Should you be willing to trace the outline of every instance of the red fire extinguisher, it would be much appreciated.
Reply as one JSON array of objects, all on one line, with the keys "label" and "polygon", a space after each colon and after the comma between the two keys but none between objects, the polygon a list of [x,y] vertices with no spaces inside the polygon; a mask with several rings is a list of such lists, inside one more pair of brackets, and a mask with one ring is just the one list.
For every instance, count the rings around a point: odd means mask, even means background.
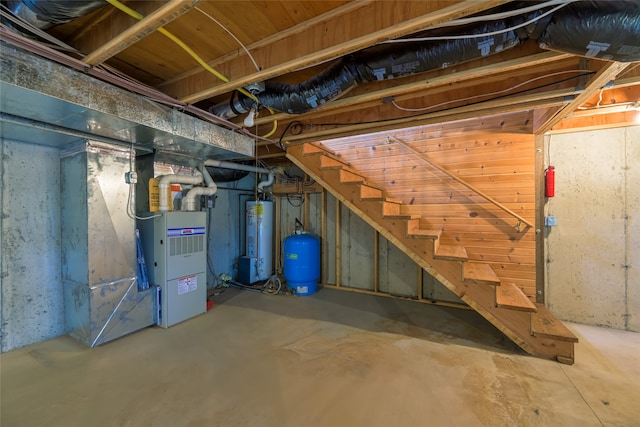
[{"label": "red fire extinguisher", "polygon": [[555,193],[555,173],[554,166],[549,166],[545,171],[545,197],[554,197]]}]

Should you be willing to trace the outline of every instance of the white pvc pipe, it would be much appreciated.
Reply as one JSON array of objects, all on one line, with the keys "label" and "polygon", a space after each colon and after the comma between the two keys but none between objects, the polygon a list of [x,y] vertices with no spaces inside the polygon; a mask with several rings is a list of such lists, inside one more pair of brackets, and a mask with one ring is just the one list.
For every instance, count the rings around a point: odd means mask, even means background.
[{"label": "white pvc pipe", "polygon": [[269,173],[269,174],[266,180],[260,182],[257,187],[258,187],[258,191],[260,192],[264,191],[264,187],[268,187],[268,186],[272,185],[275,180],[275,176],[273,173]]},{"label": "white pvc pipe", "polygon": [[202,173],[198,172],[197,175],[189,175],[173,174],[160,176],[159,187],[159,209],[161,212],[165,212],[169,211],[169,202],[168,191],[172,183],[189,184],[196,185],[202,183],[203,179]]},{"label": "white pvc pipe", "polygon": [[196,211],[196,201],[198,197],[203,196],[210,196],[214,195],[217,191],[217,186],[213,180],[205,167],[203,167],[201,172],[207,187],[196,187],[191,189],[182,200],[182,211]]},{"label": "white pvc pipe", "polygon": [[238,170],[246,171],[251,172],[268,174],[268,178],[258,184],[258,190],[263,191],[265,187],[272,185],[275,179],[274,173],[270,170],[266,168],[240,164],[229,162],[217,160],[206,160],[204,163],[205,167],[208,166],[216,167],[225,169]]}]

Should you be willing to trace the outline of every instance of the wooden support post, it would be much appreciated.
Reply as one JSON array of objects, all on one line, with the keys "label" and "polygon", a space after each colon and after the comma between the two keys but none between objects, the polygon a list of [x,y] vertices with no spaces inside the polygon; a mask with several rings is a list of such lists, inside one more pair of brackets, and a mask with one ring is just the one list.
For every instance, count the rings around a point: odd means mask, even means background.
[{"label": "wooden support post", "polygon": [[326,204],[327,202],[327,195],[326,190],[323,190],[321,194],[321,284],[326,283],[326,273],[327,265],[326,248],[327,226],[327,220],[326,216],[327,208]]},{"label": "wooden support post", "polygon": [[336,253],[335,266],[335,279],[336,287],[340,287],[341,277],[341,220],[341,207],[342,203],[336,198],[336,216],[335,220],[336,226],[336,234],[335,238],[336,244]]},{"label": "wooden support post", "polygon": [[418,269],[418,300],[422,300],[423,298],[423,272],[424,272],[423,268],[419,265],[417,265]]},{"label": "wooden support post", "polygon": [[[309,199],[309,194],[304,192],[303,197],[303,222],[305,231],[309,231],[309,220],[310,216]],[[304,177],[304,182],[307,182],[309,178],[307,174],[305,174]]]},{"label": "wooden support post", "polygon": [[374,292],[379,292],[379,232],[374,229],[374,256],[373,254],[374,262],[373,270],[374,284]]},{"label": "wooden support post", "polygon": [[275,244],[274,265],[276,273],[280,272],[280,250],[281,246],[280,225],[281,220],[280,215],[280,201],[281,203],[280,197],[276,196],[275,199],[275,233],[274,231],[275,239]]},{"label": "wooden support post", "polygon": [[545,254],[544,245],[545,241],[544,230],[544,210],[546,200],[544,194],[544,175],[545,163],[544,159],[545,153],[545,140],[549,140],[550,136],[535,135],[535,213],[536,231],[535,238],[536,280],[536,302],[544,305],[545,295],[544,291],[545,275]]}]

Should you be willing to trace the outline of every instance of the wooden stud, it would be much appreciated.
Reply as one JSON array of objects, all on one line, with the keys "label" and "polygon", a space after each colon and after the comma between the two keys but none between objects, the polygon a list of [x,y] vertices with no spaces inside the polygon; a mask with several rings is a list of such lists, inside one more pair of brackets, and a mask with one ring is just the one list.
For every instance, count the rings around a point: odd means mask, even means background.
[{"label": "wooden stud", "polygon": [[424,272],[423,268],[417,264],[418,272],[417,278],[418,280],[417,286],[418,284],[418,300],[422,300],[423,298],[423,284],[424,276],[423,272]]},{"label": "wooden stud", "polygon": [[373,230],[374,236],[374,254],[373,258],[374,262],[374,292],[377,293],[379,292],[379,232],[375,229]]},{"label": "wooden stud", "polygon": [[321,283],[326,283],[326,278],[327,260],[326,253],[327,247],[326,243],[327,233],[327,199],[326,190],[323,190],[321,194],[321,262],[322,266],[321,273]]},{"label": "wooden stud", "polygon": [[335,276],[336,287],[340,287],[341,277],[341,205],[342,205],[341,201],[337,197],[336,202],[336,216],[335,220],[336,226],[336,234],[335,238],[336,244]]},{"label": "wooden stud", "polygon": [[281,211],[281,205],[280,207],[281,200],[279,196],[275,196],[275,213],[274,211],[275,219],[275,227],[274,234],[276,237],[275,246],[274,263],[276,272],[280,271],[280,258],[282,238],[281,233],[281,217],[280,219]]}]

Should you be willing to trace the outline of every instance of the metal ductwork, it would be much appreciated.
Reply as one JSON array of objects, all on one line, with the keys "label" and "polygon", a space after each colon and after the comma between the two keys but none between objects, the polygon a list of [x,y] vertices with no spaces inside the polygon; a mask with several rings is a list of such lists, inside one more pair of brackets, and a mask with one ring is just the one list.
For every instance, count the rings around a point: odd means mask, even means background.
[{"label": "metal ductwork", "polygon": [[[544,10],[533,12],[502,20],[447,29],[433,30],[423,34],[429,36],[452,36],[444,40],[377,46],[342,58],[326,70],[306,81],[296,84],[268,82],[263,92],[256,94],[261,106],[292,114],[302,114],[336,98],[357,84],[380,80],[396,78],[447,67],[502,51],[516,46],[528,38],[537,39],[541,48],[590,57],[625,62],[640,61],[640,1],[575,1],[544,17]],[[221,117],[230,118],[256,107],[256,101],[242,94],[238,94],[237,98],[228,103],[221,103],[211,108],[211,112]],[[516,30],[506,30],[532,20],[536,22]],[[460,35],[478,35],[472,38],[453,39]]]},{"label": "metal ductwork", "polygon": [[56,25],[63,24],[86,15],[95,10],[107,4],[105,0],[10,0],[1,2],[15,15],[32,25],[40,29],[46,29]]}]

